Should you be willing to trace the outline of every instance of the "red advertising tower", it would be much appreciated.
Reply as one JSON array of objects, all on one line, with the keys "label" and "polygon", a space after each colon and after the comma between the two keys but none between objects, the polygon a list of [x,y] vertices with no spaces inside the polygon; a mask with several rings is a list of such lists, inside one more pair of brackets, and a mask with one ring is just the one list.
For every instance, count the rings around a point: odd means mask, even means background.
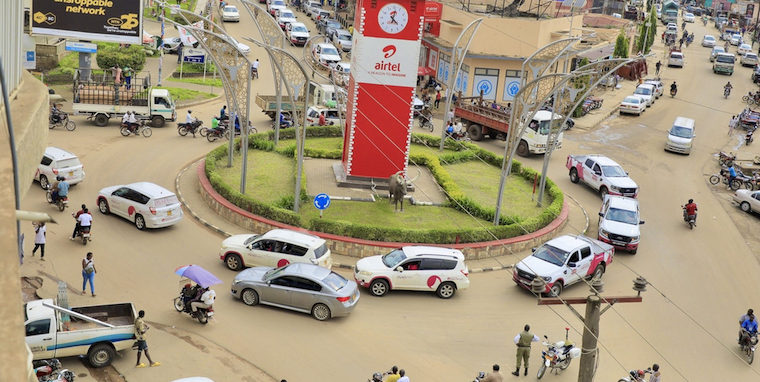
[{"label": "red advertising tower", "polygon": [[351,177],[387,178],[398,171],[406,171],[413,120],[412,106],[415,90],[424,15],[424,1],[394,0],[358,0],[357,4],[350,78],[347,99],[346,129],[342,157],[342,166],[345,175]]}]

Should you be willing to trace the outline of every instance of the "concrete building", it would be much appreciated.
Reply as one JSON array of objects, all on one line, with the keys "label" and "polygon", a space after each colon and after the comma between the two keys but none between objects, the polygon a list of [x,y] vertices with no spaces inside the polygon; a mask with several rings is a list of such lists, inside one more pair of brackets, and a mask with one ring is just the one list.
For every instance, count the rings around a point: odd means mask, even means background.
[{"label": "concrete building", "polygon": [[[521,74],[520,70],[525,59],[544,46],[552,42],[567,38],[573,21],[573,35],[581,35],[582,25],[582,17],[571,18],[565,17],[555,19],[517,18],[503,18],[486,14],[474,14],[443,4],[437,35],[425,32],[420,55],[420,67],[431,67],[437,80],[444,83],[448,81],[447,75],[451,64],[451,53],[453,45],[465,27],[477,18],[484,18],[475,38],[472,42],[462,68],[455,82],[454,90],[463,92],[463,96],[478,96],[482,90],[485,99],[506,103],[512,100],[519,89]],[[609,39],[614,39],[620,29],[600,31],[588,42],[582,44],[567,57],[568,61],[588,50],[604,45],[609,45]],[[590,34],[594,30],[586,30],[583,34]]]},{"label": "concrete building", "polygon": [[20,191],[19,200],[23,199],[28,191],[47,144],[48,98],[47,88],[23,68],[22,59],[24,50],[22,39],[24,28],[22,0],[0,0],[0,35],[4,36],[0,47],[0,58],[6,88],[1,90],[10,98],[7,105],[0,96],[0,147],[0,200],[0,249],[0,263],[0,287],[5,293],[0,294],[0,323],[0,339],[4,345],[0,347],[0,359],[3,365],[0,369],[0,381],[37,381],[28,374],[30,367],[25,339],[23,303],[20,286],[18,240],[15,213],[15,198],[13,173],[8,136],[9,127],[6,121],[6,113],[10,113],[18,158],[18,168]]}]

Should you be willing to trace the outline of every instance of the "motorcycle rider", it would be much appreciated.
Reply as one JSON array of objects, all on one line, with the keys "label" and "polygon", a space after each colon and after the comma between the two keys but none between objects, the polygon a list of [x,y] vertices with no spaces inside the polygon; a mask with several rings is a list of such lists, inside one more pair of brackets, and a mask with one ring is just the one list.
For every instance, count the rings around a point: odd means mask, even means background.
[{"label": "motorcycle rider", "polygon": [[693,199],[689,199],[687,204],[684,207],[684,219],[688,221],[688,217],[690,216],[694,216],[694,220],[695,222],[694,226],[696,226],[696,221],[698,208],[696,203],[693,202]]},{"label": "motorcycle rider", "polygon": [[741,325],[742,331],[740,338],[740,344],[748,344],[751,337],[755,337],[757,335],[758,325],[757,321],[755,318],[754,314],[750,314],[747,318]]},{"label": "motorcycle rider", "polygon": [[75,218],[76,222],[74,230],[71,237],[70,236],[70,240],[74,240],[78,235],[80,230],[80,224],[78,220],[79,216],[83,214],[86,209],[87,209],[85,204],[81,204],[81,210],[71,215]]},{"label": "motorcycle rider", "polygon": [[480,381],[478,382],[502,382],[503,380],[503,376],[500,372],[500,367],[498,364],[494,364],[492,368],[492,372],[488,374],[483,378],[478,380]]},{"label": "motorcycle rider", "polygon": [[724,87],[724,92],[728,91],[729,95],[733,87],[732,86],[729,80],[728,82]]},{"label": "motorcycle rider", "polygon": [[54,103],[51,109],[51,120],[53,124],[58,124],[61,120],[61,113],[62,113],[58,107],[58,106],[59,105]]},{"label": "motorcycle rider", "polygon": [[77,218],[78,224],[80,228],[81,232],[87,232],[91,229],[91,225],[93,217],[92,216],[89,212],[87,208],[83,208],[82,214],[80,214]]},{"label": "motorcycle rider", "polygon": [[129,111],[128,123],[130,131],[136,135],[138,134],[138,123],[135,116],[135,112],[131,111],[130,113]]},{"label": "motorcycle rider", "polygon": [[731,189],[731,185],[736,178],[737,175],[733,165],[732,165],[728,168],[729,176],[729,183],[728,181],[727,189]]},{"label": "motorcycle rider", "polygon": [[742,333],[742,324],[746,321],[752,316],[754,316],[754,312],[752,308],[748,309],[747,313],[739,317],[739,321],[740,327],[739,335],[737,338],[737,342],[740,341]]},{"label": "motorcycle rider", "polygon": [[660,368],[658,364],[654,364],[652,367],[651,372],[651,376],[649,382],[660,382],[661,378],[661,372],[660,374],[659,368]]},{"label": "motorcycle rider", "polygon": [[210,287],[199,289],[199,293],[202,292],[199,301],[195,301],[190,303],[191,308],[193,316],[195,317],[198,308],[207,309],[213,306],[216,295],[214,290],[210,289]]},{"label": "motorcycle rider", "polygon": [[675,81],[671,84],[670,89],[672,94],[678,93],[677,92],[677,85]]},{"label": "motorcycle rider", "polygon": [[284,113],[281,112],[280,115],[280,126],[283,127],[288,128],[292,127],[292,121],[291,121],[285,117]]},{"label": "motorcycle rider", "polygon": [[65,177],[59,175],[55,178],[58,182],[55,185],[53,189],[52,196],[53,204],[57,203],[59,197],[67,197],[69,188],[69,183],[65,181]]}]

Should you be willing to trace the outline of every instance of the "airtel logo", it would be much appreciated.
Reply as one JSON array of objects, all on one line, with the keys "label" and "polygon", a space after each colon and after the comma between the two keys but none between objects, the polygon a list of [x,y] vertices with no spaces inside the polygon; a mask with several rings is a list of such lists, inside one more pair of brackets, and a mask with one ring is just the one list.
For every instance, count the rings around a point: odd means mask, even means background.
[{"label": "airtel logo", "polygon": [[393,45],[388,45],[382,49],[382,51],[384,54],[384,58],[389,58],[393,56],[396,52],[396,47]]}]

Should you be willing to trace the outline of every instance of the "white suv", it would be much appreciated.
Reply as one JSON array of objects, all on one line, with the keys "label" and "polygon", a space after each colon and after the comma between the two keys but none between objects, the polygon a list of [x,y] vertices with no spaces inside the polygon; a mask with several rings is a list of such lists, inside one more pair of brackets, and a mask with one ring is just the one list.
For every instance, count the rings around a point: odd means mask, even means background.
[{"label": "white suv", "polygon": [[327,246],[325,240],[317,236],[286,229],[275,229],[260,235],[254,235],[248,234],[234,235],[224,240],[220,249],[220,259],[225,262],[228,268],[234,270],[240,270],[244,267],[266,266],[271,267],[281,267],[293,263],[309,263],[330,269],[332,265],[331,252]]},{"label": "white suv", "polygon": [[407,246],[395,250],[385,255],[364,258],[358,261],[354,270],[354,277],[358,284],[369,289],[370,293],[375,296],[382,296],[392,289],[405,290],[435,291],[438,296],[445,299],[453,297],[457,290],[463,290],[468,288],[470,283],[468,277],[469,272],[464,262],[464,256],[461,251],[449,248],[425,246]]},{"label": "white suv", "polygon": [[34,176],[34,180],[38,181],[44,190],[51,181],[54,182],[57,176],[61,175],[65,177],[67,182],[71,185],[77,184],[83,181],[85,177],[83,166],[76,155],[65,150],[55,147],[47,147],[37,171]]},{"label": "white suv", "polygon": [[602,205],[599,215],[598,228],[599,226],[598,239],[606,243],[613,245],[616,249],[620,249],[628,251],[634,255],[637,251],[640,239],[640,225],[645,223],[640,220],[639,204],[636,199],[621,196],[611,195],[607,195]]},{"label": "white suv", "polygon": [[312,56],[314,60],[324,67],[333,68],[341,61],[341,57],[338,51],[332,44],[324,43],[320,43],[315,46],[312,50]]}]

